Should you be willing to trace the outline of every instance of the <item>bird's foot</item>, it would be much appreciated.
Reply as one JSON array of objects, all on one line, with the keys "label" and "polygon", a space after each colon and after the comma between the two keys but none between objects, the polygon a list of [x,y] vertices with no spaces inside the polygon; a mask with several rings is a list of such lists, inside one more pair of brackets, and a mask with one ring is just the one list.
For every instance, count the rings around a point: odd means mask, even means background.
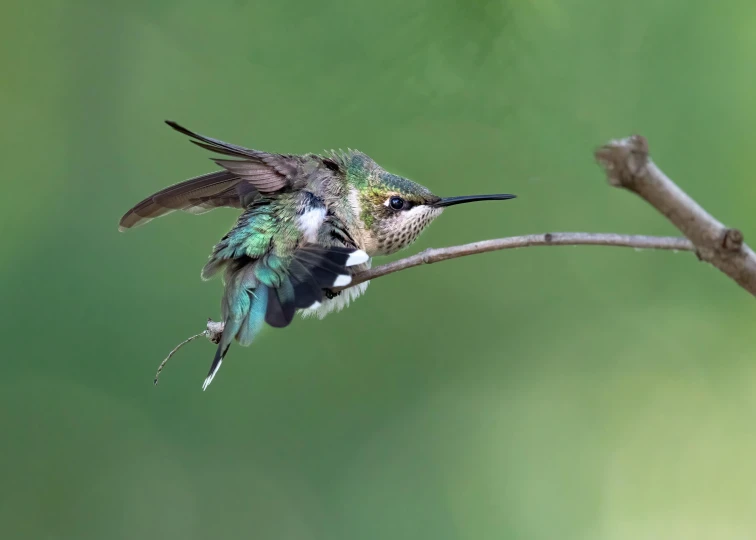
[{"label": "bird's foot", "polygon": [[332,299],[341,294],[342,291],[335,292],[330,289],[324,289],[324,294],[327,299]]}]

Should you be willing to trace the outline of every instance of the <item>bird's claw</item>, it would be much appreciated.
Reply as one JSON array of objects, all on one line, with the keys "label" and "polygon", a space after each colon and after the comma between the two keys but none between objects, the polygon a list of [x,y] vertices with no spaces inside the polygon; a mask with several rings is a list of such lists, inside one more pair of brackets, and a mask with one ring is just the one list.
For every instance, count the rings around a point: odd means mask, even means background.
[{"label": "bird's claw", "polygon": [[335,292],[330,289],[324,289],[324,294],[327,299],[332,299],[341,294],[341,291]]}]

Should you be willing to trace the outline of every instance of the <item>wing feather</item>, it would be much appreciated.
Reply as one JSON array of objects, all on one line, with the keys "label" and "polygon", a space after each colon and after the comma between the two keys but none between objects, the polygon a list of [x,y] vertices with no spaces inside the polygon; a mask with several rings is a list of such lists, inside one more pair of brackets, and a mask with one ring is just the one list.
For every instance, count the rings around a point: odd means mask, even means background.
[{"label": "wing feather", "polygon": [[224,170],[208,173],[171,186],[149,196],[130,209],[121,219],[119,227],[121,231],[142,225],[153,219],[178,210],[199,214],[221,207],[246,208],[258,195],[279,192],[293,187],[301,174],[302,161],[298,156],[274,154],[246,148],[195,133],[174,122],[165,121],[172,128],[192,138],[192,142],[215,153],[240,158],[236,160],[214,159]]}]

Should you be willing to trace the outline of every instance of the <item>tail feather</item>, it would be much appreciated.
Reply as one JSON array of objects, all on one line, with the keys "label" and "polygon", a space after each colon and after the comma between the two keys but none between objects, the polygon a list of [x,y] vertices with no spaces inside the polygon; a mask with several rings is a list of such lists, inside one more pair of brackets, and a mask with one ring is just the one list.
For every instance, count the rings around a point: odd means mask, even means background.
[{"label": "tail feather", "polygon": [[272,294],[269,295],[265,317],[265,321],[271,326],[277,328],[282,328],[288,326],[293,319],[296,310],[295,291],[290,279],[287,275],[281,281],[279,285]]},{"label": "tail feather", "polygon": [[364,251],[337,247],[325,247],[312,245],[304,247],[298,250],[294,259],[300,264],[321,288],[342,287],[348,285],[352,281],[351,273],[347,268],[364,262],[369,258]]},{"label": "tail feather", "polygon": [[294,289],[294,295],[296,308],[301,309],[309,308],[314,304],[322,302],[324,296],[323,289],[318,280],[314,277],[309,269],[298,260],[296,258],[291,265],[291,278]]},{"label": "tail feather", "polygon": [[226,269],[226,287],[222,304],[222,314],[225,325],[222,336],[208,374],[203,384],[203,390],[207,389],[219,370],[231,344],[236,338],[243,347],[252,343],[266,321],[270,326],[281,328],[289,325],[298,309],[317,307],[323,300],[323,289],[344,286],[351,282],[351,271],[348,267],[363,263],[368,258],[364,251],[345,248],[327,248],[319,246],[307,246],[300,249],[288,261],[270,254],[262,259],[240,258],[229,262]]},{"label": "tail feather", "polygon": [[238,263],[228,268],[226,275],[226,288],[222,302],[222,315],[224,322],[224,329],[208,374],[203,383],[202,390],[206,390],[219,370],[231,344],[241,331],[243,324],[251,311],[250,307],[253,301],[251,291],[246,288],[249,283],[251,266]]},{"label": "tail feather", "polygon": [[231,344],[224,345],[219,344],[214,359],[212,363],[208,374],[204,381],[202,386],[202,390],[205,391],[215,376],[222,365],[222,361],[226,354]]},{"label": "tail feather", "polygon": [[263,285],[259,285],[254,289],[245,289],[232,298],[227,293],[224,297],[223,307],[225,324],[219,345],[207,376],[203,383],[202,390],[206,390],[219,370],[223,360],[233,340],[237,339],[242,346],[250,345],[262,327],[265,319],[266,308],[269,304],[268,298],[270,293],[269,288]]},{"label": "tail feather", "polygon": [[264,323],[267,304],[270,293],[270,289],[263,285],[258,285],[250,294],[252,295],[250,308],[239,329],[236,336],[241,346],[249,346],[262,328]]}]

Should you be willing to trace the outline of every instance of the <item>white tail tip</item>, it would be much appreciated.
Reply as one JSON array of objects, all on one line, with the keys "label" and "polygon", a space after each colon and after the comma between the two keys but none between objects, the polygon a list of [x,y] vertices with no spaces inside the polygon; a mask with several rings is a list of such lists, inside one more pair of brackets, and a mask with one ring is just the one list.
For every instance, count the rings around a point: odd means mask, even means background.
[{"label": "white tail tip", "polygon": [[218,363],[213,371],[208,375],[204,381],[202,386],[202,390],[205,391],[212,381],[220,368],[222,363],[222,358]]},{"label": "white tail tip", "polygon": [[342,287],[346,286],[350,284],[352,280],[352,277],[348,275],[338,275],[332,286],[335,287]]},{"label": "white tail tip", "polygon": [[370,257],[368,255],[364,250],[358,250],[350,254],[345,265],[346,267],[362,264],[368,261]]}]

